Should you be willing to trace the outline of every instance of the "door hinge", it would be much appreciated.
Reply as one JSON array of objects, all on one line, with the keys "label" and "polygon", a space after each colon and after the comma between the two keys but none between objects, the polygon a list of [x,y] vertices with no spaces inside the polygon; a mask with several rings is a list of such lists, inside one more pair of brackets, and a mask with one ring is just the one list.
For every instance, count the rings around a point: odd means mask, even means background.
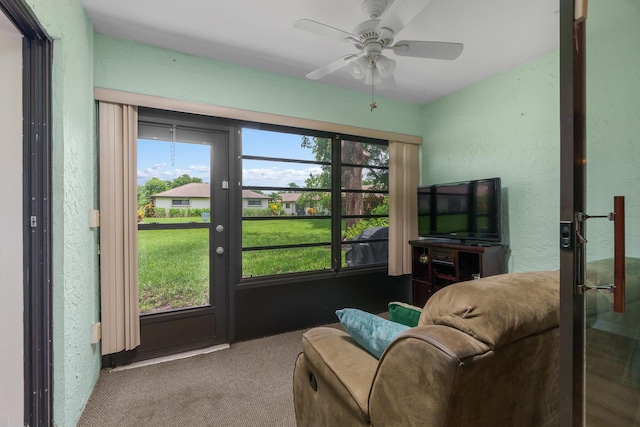
[{"label": "door hinge", "polygon": [[30,219],[30,224],[31,228],[33,228],[37,227],[37,217],[35,216],[31,216]]}]

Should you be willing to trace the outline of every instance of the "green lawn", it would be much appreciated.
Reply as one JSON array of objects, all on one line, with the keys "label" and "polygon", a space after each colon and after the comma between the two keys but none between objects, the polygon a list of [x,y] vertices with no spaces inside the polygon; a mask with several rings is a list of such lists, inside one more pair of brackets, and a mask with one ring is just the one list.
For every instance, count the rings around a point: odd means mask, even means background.
[{"label": "green lawn", "polygon": [[[179,230],[143,230],[138,232],[140,309],[142,313],[208,304],[209,298],[209,248],[208,229],[181,229]],[[304,271],[329,269],[331,265],[330,246],[254,251],[243,251],[242,277],[252,277]],[[331,240],[329,219],[308,219],[303,220],[275,220],[243,221],[243,247],[327,242]],[[145,223],[155,222],[168,223],[203,222],[198,218],[155,218],[145,219]]]},{"label": "green lawn", "polygon": [[208,292],[209,276],[209,262],[208,229],[187,229],[185,230],[146,230],[138,232],[139,290],[140,311],[143,313],[158,310],[171,309],[208,304],[209,299]]}]

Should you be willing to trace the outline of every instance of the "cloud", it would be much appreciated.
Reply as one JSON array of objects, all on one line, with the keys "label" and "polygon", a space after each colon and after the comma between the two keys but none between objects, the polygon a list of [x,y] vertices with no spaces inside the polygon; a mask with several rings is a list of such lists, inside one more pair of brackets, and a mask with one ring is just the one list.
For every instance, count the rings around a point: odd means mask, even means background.
[{"label": "cloud", "polygon": [[146,168],[143,170],[138,170],[137,172],[138,178],[149,178],[154,177],[156,173],[160,173],[162,170],[166,165],[166,163],[158,163]]},{"label": "cloud", "polygon": [[209,177],[210,172],[210,168],[209,166],[201,165],[191,165],[187,168],[194,174],[198,174],[197,176],[201,175],[206,174],[207,178]]},{"label": "cloud", "polygon": [[[317,175],[322,173],[321,167],[317,166],[310,166],[301,168],[281,168],[277,167],[269,168],[249,168],[243,169],[243,185],[248,186],[262,186],[285,187],[292,181],[301,187],[305,187],[305,180],[312,174]],[[200,165],[196,164],[190,165],[186,168],[167,168],[167,163],[158,163],[137,172],[138,184],[142,185],[151,178],[155,177],[162,180],[172,180],[184,174],[194,177],[199,177],[205,182],[210,182],[210,178],[211,168],[206,165]]]},{"label": "cloud", "polygon": [[276,167],[272,168],[251,168],[243,169],[243,186],[262,186],[285,187],[290,183],[295,182],[299,187],[304,187],[306,179],[312,174],[317,175],[323,172],[320,166],[312,166],[307,168],[297,169],[290,168],[282,169]]},{"label": "cloud", "polygon": [[210,182],[210,167],[205,165],[191,165],[186,168],[188,169],[176,168],[165,170],[166,163],[159,163],[146,168],[143,170],[137,170],[138,185],[141,185],[153,177],[163,180],[172,180],[182,175],[186,174],[192,177],[199,177],[205,182]]}]

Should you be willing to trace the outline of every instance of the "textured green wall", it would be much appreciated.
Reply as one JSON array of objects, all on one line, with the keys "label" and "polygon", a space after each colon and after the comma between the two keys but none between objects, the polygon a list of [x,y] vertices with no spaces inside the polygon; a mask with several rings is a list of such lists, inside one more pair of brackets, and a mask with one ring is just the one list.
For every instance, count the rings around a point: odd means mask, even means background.
[{"label": "textured green wall", "polygon": [[422,132],[420,124],[420,107],[416,105],[377,97],[378,108],[371,113],[369,107],[370,95],[341,89],[303,79],[297,79],[258,70],[194,56],[112,37],[95,34],[95,86],[99,87],[241,109],[289,116],[420,136]]},{"label": "textured green wall", "polygon": [[[628,256],[640,256],[640,34],[640,0],[592,0],[589,4],[590,8],[587,26],[587,177],[587,213],[591,215],[605,214],[612,211],[613,196],[625,195],[626,213],[626,248]],[[611,257],[613,253],[613,225],[608,220],[588,220],[587,235],[587,258],[591,260]]]},{"label": "textured green wall", "polygon": [[[502,177],[506,239],[511,251],[509,271],[522,271],[558,268],[559,186],[560,143],[559,126],[559,52],[553,52],[537,59],[424,106],[422,111],[423,137],[424,142],[421,151],[421,179],[424,184],[497,176]],[[595,0],[590,3],[587,39],[587,213],[593,215],[606,214],[612,210],[613,195],[626,196],[627,256],[640,256],[640,99],[640,34],[639,27],[640,3],[636,0]],[[612,225],[608,220],[589,220],[587,231],[587,254],[589,260],[612,257]]]},{"label": "textured green wall", "polygon": [[96,247],[98,240],[97,231],[89,229],[89,210],[97,206],[97,180],[95,126],[93,98],[93,29],[79,0],[28,0],[29,4],[50,37],[54,39],[53,60],[53,107],[52,112],[53,156],[53,221],[53,373],[54,423],[59,426],[75,426],[99,374],[100,364],[100,346],[90,344],[90,325],[99,319],[98,270]]},{"label": "textured green wall", "polygon": [[502,74],[488,79],[424,106],[422,111],[423,143],[421,150],[421,185],[480,178],[497,177],[502,178],[505,240],[511,251],[508,264],[509,272],[558,268],[559,174],[559,77],[558,52],[553,52]]}]

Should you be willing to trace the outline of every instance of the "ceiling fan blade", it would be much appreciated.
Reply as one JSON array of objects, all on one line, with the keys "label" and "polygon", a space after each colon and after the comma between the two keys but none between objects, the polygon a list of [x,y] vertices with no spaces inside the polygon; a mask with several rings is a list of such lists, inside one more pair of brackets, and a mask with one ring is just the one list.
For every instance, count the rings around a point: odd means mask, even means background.
[{"label": "ceiling fan blade", "polygon": [[322,78],[336,71],[345,66],[347,62],[358,57],[360,55],[350,54],[339,58],[307,74],[306,77],[312,80],[317,80]]},{"label": "ceiling fan blade", "polygon": [[430,4],[431,0],[416,1],[414,0],[395,0],[389,7],[387,11],[383,14],[376,28],[376,32],[379,34],[385,34],[382,29],[386,28],[390,29],[394,32],[390,35],[392,37],[399,32],[424,9]]},{"label": "ceiling fan blade", "polygon": [[353,34],[309,19],[302,19],[294,22],[294,27],[303,30],[322,36],[330,38],[339,41],[347,41],[356,38]]},{"label": "ceiling fan blade", "polygon": [[425,58],[452,60],[458,58],[463,50],[463,44],[461,43],[422,41],[407,41],[406,40],[397,42],[394,46],[391,47],[396,55]]},{"label": "ceiling fan blade", "polygon": [[396,83],[393,75],[383,79],[381,84],[377,88],[381,90],[387,89],[391,89],[395,87]]}]

